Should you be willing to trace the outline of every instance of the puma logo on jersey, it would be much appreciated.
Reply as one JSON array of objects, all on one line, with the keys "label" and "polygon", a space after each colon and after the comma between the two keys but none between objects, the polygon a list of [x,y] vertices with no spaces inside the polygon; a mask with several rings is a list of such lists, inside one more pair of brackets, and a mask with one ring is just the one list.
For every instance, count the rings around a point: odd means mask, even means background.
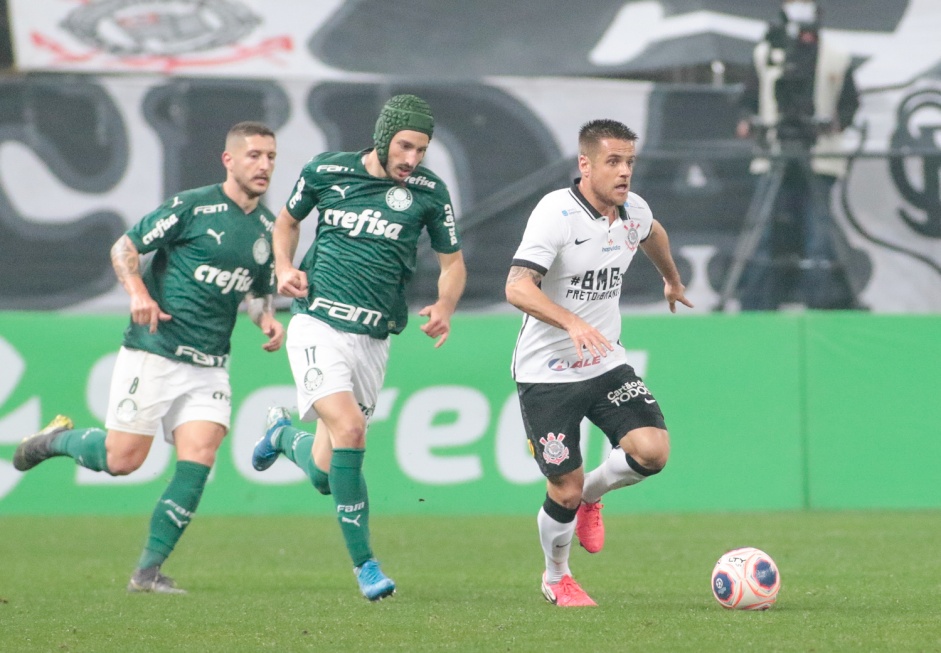
[{"label": "puma logo on jersey", "polygon": [[170,208],[174,208],[182,204],[182,202],[177,195],[175,198],[174,196],[173,202]]},{"label": "puma logo on jersey", "polygon": [[386,220],[381,218],[382,212],[368,209],[358,214],[351,211],[347,212],[340,209],[328,209],[323,214],[323,220],[324,224],[336,226],[348,230],[351,237],[355,237],[364,231],[369,234],[380,236],[393,240],[398,240],[403,225]]},{"label": "puma logo on jersey", "polygon": [[207,229],[207,234],[212,236],[216,239],[218,244],[221,245],[221,239],[225,232],[216,233],[214,230],[210,228],[211,229]]},{"label": "puma logo on jersey", "polygon": [[345,199],[345,194],[346,190],[350,187],[350,185],[346,185],[348,186],[342,188],[337,185],[333,185],[332,187],[331,185],[331,190],[335,190],[338,194],[340,194],[343,199]]},{"label": "puma logo on jersey", "polygon": [[341,516],[341,521],[345,523],[350,523],[356,525],[354,526],[360,527],[359,521],[362,515],[363,514],[357,514],[355,518],[351,519],[345,516]]}]

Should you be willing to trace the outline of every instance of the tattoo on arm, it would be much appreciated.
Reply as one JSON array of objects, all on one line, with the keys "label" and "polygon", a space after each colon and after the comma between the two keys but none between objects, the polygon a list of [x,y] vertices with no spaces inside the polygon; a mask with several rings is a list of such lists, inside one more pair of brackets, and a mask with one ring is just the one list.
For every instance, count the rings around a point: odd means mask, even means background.
[{"label": "tattoo on arm", "polygon": [[127,235],[123,235],[111,248],[111,261],[119,282],[124,284],[127,279],[132,276],[140,276],[140,257],[136,248]]},{"label": "tattoo on arm", "polygon": [[260,327],[262,318],[265,313],[274,314],[273,295],[269,294],[258,298],[250,293],[246,295],[247,307],[247,312],[253,323]]},{"label": "tattoo on arm", "polygon": [[530,268],[519,266],[512,266],[510,269],[506,284],[509,285],[526,278],[531,279],[534,284],[539,288],[544,275]]}]

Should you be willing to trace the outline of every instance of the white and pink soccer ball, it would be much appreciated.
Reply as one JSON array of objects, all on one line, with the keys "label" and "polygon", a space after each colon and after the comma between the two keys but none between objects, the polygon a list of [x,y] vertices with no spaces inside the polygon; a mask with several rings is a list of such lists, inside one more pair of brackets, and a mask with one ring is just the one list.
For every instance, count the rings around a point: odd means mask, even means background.
[{"label": "white and pink soccer ball", "polygon": [[725,608],[743,610],[766,610],[774,604],[781,584],[781,577],[776,564],[772,558],[765,552],[753,547],[745,547],[728,551],[719,558],[712,572],[712,589],[714,597]]}]

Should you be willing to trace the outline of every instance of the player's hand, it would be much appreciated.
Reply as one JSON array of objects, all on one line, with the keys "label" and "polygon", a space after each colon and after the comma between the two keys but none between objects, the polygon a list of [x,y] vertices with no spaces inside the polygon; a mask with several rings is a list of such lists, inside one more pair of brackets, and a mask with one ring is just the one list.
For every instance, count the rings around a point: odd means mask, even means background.
[{"label": "player's hand", "polygon": [[277,292],[282,295],[293,298],[306,298],[308,293],[308,281],[306,273],[292,267],[276,273],[277,281]]},{"label": "player's hand", "polygon": [[614,351],[614,348],[604,335],[594,327],[575,315],[571,324],[565,327],[575,347],[579,360],[584,360],[586,350],[591,357],[606,357],[609,351]]},{"label": "player's hand", "polygon": [[283,343],[284,337],[284,328],[282,324],[270,314],[267,313],[262,316],[260,327],[262,331],[269,339],[262,347],[266,352],[274,352],[280,349]]},{"label": "player's hand", "polygon": [[131,299],[130,309],[132,321],[136,324],[144,326],[149,325],[149,331],[151,334],[156,333],[159,323],[172,319],[172,316],[164,312],[150,295],[141,293],[132,296]]},{"label": "player's hand", "polygon": [[439,338],[434,346],[437,348],[441,347],[446,341],[450,332],[450,320],[451,312],[436,303],[425,307],[419,312],[419,316],[428,317],[429,321],[419,327],[425,334],[432,338]]},{"label": "player's hand", "polygon": [[681,283],[676,285],[668,283],[664,278],[664,295],[669,304],[671,313],[676,313],[676,303],[679,302],[690,308],[695,306],[685,296],[685,286]]}]

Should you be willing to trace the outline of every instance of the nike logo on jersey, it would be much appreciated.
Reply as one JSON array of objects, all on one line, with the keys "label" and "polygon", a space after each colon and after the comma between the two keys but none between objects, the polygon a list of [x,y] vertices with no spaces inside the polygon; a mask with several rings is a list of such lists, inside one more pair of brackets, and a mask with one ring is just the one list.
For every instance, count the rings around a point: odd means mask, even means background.
[{"label": "nike logo on jersey", "polygon": [[579,245],[591,239],[589,238],[585,238],[587,239],[580,239],[582,240],[576,239],[574,242],[575,245]]},{"label": "nike logo on jersey", "polygon": [[347,191],[350,186],[349,185],[345,187],[342,188],[337,185],[333,185],[332,187],[331,185],[331,190],[335,190],[337,193],[341,195],[341,198],[345,199],[345,195],[346,189]]},{"label": "nike logo on jersey", "polygon": [[217,244],[221,245],[221,239],[225,232],[224,231],[219,233],[215,232],[212,228],[207,229],[207,234],[212,236],[217,240]]},{"label": "nike logo on jersey", "polygon": [[648,404],[652,404],[657,403],[655,399],[647,398],[645,398],[644,401]]}]

